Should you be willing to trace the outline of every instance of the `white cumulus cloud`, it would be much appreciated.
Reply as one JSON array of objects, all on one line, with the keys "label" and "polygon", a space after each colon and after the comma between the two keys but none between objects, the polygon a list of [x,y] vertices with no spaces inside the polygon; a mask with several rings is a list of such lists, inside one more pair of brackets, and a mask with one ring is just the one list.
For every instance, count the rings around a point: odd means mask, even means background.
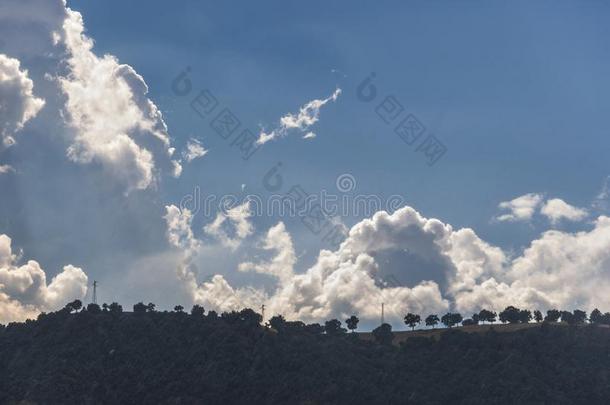
[{"label": "white cumulus cloud", "polygon": [[292,240],[290,235],[286,230],[284,223],[280,222],[278,224],[269,229],[263,244],[263,248],[267,250],[275,251],[276,255],[269,261],[260,263],[245,262],[240,264],[238,270],[243,272],[248,271],[253,271],[258,273],[271,275],[278,278],[280,284],[285,284],[290,281],[293,275],[293,268],[296,262],[296,256]]},{"label": "white cumulus cloud", "polygon": [[536,193],[530,193],[521,196],[509,201],[504,201],[499,204],[499,208],[510,212],[498,216],[496,220],[503,221],[529,221],[532,217],[537,209],[543,201],[543,197],[542,194]]},{"label": "white cumulus cloud", "polygon": [[575,222],[584,220],[588,216],[588,212],[584,209],[575,207],[558,198],[550,199],[542,206],[540,213],[550,220],[554,225],[564,219]]},{"label": "white cumulus cloud", "polygon": [[21,321],[27,318],[35,317],[39,312],[44,311],[56,310],[64,306],[68,302],[75,299],[81,299],[85,296],[87,289],[87,275],[79,268],[68,265],[48,283],[45,272],[36,261],[30,260],[22,265],[17,265],[18,257],[12,252],[11,239],[6,235],[0,235],[0,324],[12,321]]},{"label": "white cumulus cloud", "polygon": [[[448,309],[450,303],[443,298],[438,284],[431,280],[424,280],[412,287],[402,286],[382,286],[377,277],[379,266],[374,257],[379,251],[395,248],[400,245],[400,238],[391,242],[392,237],[409,231],[391,228],[390,224],[404,221],[403,227],[410,228],[410,221],[426,221],[413,210],[403,211],[403,217],[396,218],[380,212],[371,220],[366,220],[352,228],[348,237],[337,252],[321,251],[316,264],[300,275],[294,272],[296,257],[292,241],[283,223],[279,223],[268,231],[262,247],[274,253],[270,260],[257,263],[249,262],[241,263],[237,269],[243,272],[250,271],[275,277],[277,281],[275,288],[269,292],[248,287],[238,289],[231,287],[222,275],[217,275],[210,281],[198,284],[191,279],[191,289],[199,302],[204,302],[212,308],[233,308],[247,306],[257,308],[264,303],[269,310],[267,315],[282,314],[287,318],[315,321],[357,313],[364,319],[378,319],[381,303],[385,303],[387,318],[399,321],[404,311],[440,311]],[[443,225],[432,219],[426,231],[430,236],[438,232],[443,233]]]},{"label": "white cumulus cloud", "polygon": [[[233,310],[245,307],[257,308],[266,299],[264,292],[250,287],[242,288],[234,288],[219,274],[213,276],[209,281],[197,282],[197,269],[194,264],[194,260],[202,248],[202,242],[195,237],[192,231],[192,213],[187,209],[179,209],[175,205],[166,206],[166,214],[164,218],[168,227],[166,235],[170,244],[182,252],[182,258],[177,269],[177,275],[192,302],[203,306],[221,311]],[[244,235],[244,227],[241,234]]]},{"label": "white cumulus cloud", "polygon": [[8,165],[0,165],[0,175],[10,173],[15,171],[15,170],[12,166]]},{"label": "white cumulus cloud", "polygon": [[[84,26],[81,14],[68,9],[66,18],[63,25],[63,38],[70,56],[67,60],[70,70],[68,76],[59,78],[62,89],[67,96],[66,108],[69,124],[76,129],[74,142],[68,151],[69,158],[80,163],[98,162],[115,176],[123,181],[128,189],[147,189],[155,179],[155,163],[153,149],[159,149],[169,158],[173,152],[165,124],[160,111],[146,96],[148,88],[142,77],[129,65],[120,64],[116,58],[110,55],[105,55],[101,58],[92,53],[93,41],[84,34]],[[172,162],[174,170],[178,170],[178,162]],[[138,144],[138,138],[144,139]]]},{"label": "white cumulus cloud", "polygon": [[[268,307],[267,316],[282,314],[287,318],[308,321],[317,321],[356,314],[364,320],[378,320],[381,303],[385,303],[386,319],[398,323],[407,311],[425,314],[457,310],[467,315],[482,308],[501,310],[509,305],[544,310],[552,308],[589,310],[610,305],[607,292],[610,287],[610,217],[599,217],[591,230],[573,233],[553,230],[545,232],[520,254],[511,255],[481,239],[471,228],[456,229],[434,218],[426,218],[411,207],[404,207],[391,214],[381,211],[353,226],[346,239],[336,251],[321,250],[315,264],[302,273],[294,272],[296,258],[293,243],[282,222],[271,228],[264,239],[262,248],[273,253],[272,259],[255,262],[243,262],[237,270],[259,273],[276,278],[275,287],[270,291],[248,287],[234,288],[220,275],[199,285],[193,281],[193,289],[198,300],[214,308],[241,307],[259,308],[262,303]],[[387,285],[381,277],[388,268],[398,269],[395,274],[400,280],[425,268],[425,274],[410,283]]]},{"label": "white cumulus cloud", "polygon": [[587,210],[570,205],[560,198],[554,198],[546,200],[542,193],[529,193],[508,201],[501,202],[498,207],[509,212],[495,217],[496,221],[519,221],[526,222],[530,221],[537,212],[549,219],[554,226],[563,220],[576,222],[581,221],[587,218],[589,214]]},{"label": "white cumulus cloud", "polygon": [[33,93],[34,85],[32,80],[28,76],[27,70],[22,70],[20,64],[19,60],[0,53],[0,150],[12,146],[15,142],[15,136],[18,131],[22,129],[25,123],[36,116],[45,103],[43,99],[36,97]]},{"label": "white cumulus cloud", "polygon": [[[148,88],[144,80],[131,66],[121,63],[112,55],[97,56],[94,52],[94,40],[87,36],[81,14],[68,8],[64,0],[5,0],[0,7],[0,36],[4,41],[3,47],[9,57],[18,58],[21,63],[21,85],[24,102],[11,104],[11,109],[0,109],[0,114],[12,114],[12,117],[2,117],[8,128],[3,128],[3,143],[11,142],[12,132],[35,114],[42,104],[42,100],[32,97],[32,81],[37,87],[43,87],[48,112],[39,127],[60,131],[67,144],[67,158],[74,162],[102,169],[128,192],[150,188],[156,184],[162,173],[178,176],[181,170],[180,163],[171,157],[174,152],[161,112],[147,96]],[[24,66],[37,73],[29,81],[23,78]],[[11,61],[9,69],[14,77],[15,63]],[[6,71],[6,59],[1,59],[0,66]],[[2,97],[9,91],[0,85]]]},{"label": "white cumulus cloud", "polygon": [[[237,248],[245,238],[253,233],[253,227],[250,221],[252,215],[248,200],[242,204],[228,210],[225,212],[219,211],[214,221],[204,227],[204,231],[217,239],[225,246],[233,250]],[[232,229],[232,237],[227,228]]]}]

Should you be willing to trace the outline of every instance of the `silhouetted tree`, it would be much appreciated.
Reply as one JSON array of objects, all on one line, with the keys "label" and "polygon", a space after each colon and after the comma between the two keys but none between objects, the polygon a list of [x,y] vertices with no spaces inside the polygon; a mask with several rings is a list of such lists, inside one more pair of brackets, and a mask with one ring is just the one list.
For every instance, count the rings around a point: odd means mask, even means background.
[{"label": "silhouetted tree", "polygon": [[354,315],[353,315],[345,321],[348,329],[349,329],[353,332],[352,333],[357,329],[357,326],[359,322],[359,318]]},{"label": "silhouetted tree", "polygon": [[573,314],[574,318],[574,322],[578,324],[582,324],[585,323],[587,319],[587,315],[585,311],[580,310],[576,309],[578,310],[574,310]]},{"label": "silhouetted tree", "polygon": [[133,310],[134,314],[141,314],[146,313],[147,309],[148,309],[147,305],[146,305],[141,302],[139,302],[133,306]]},{"label": "silhouetted tree", "polygon": [[476,322],[472,319],[469,318],[462,321],[462,326],[469,326],[476,325]]},{"label": "silhouetted tree", "polygon": [[153,303],[148,302],[150,303],[147,306],[147,312],[155,312],[156,305]]},{"label": "silhouetted tree", "polygon": [[184,307],[180,305],[177,305],[174,307],[174,311],[177,312],[183,312],[184,308]]},{"label": "silhouetted tree", "polygon": [[602,323],[603,319],[603,314],[597,308],[593,310],[590,315],[590,322],[594,324],[598,324]]},{"label": "silhouetted tree", "polygon": [[505,308],[505,310],[499,313],[499,320],[503,323],[504,323],[508,322],[512,324],[520,322],[521,318],[520,310],[517,308],[513,306],[509,306]]},{"label": "silhouetted tree", "polygon": [[304,322],[300,321],[286,321],[285,323],[284,330],[285,332],[289,332],[293,334],[302,334],[306,327],[306,325]]},{"label": "silhouetted tree", "polygon": [[196,317],[203,317],[205,312],[204,307],[200,305],[196,304],[192,307],[191,312],[191,316]]},{"label": "silhouetted tree", "polygon": [[207,317],[207,318],[211,319],[215,319],[218,318],[218,315],[216,311],[212,310],[208,312]]},{"label": "silhouetted tree", "polygon": [[229,311],[231,312],[225,312],[221,313],[220,318],[226,321],[227,323],[232,324],[236,324],[240,322],[240,315],[238,312],[234,311]]},{"label": "silhouetted tree", "polygon": [[462,315],[459,313],[454,313],[452,314],[453,322],[455,325],[459,324],[463,319]]},{"label": "silhouetted tree", "polygon": [[324,333],[324,327],[318,323],[312,323],[314,324],[309,324],[304,327],[304,330],[312,334],[318,335]]},{"label": "silhouetted tree", "polygon": [[326,321],[324,326],[326,334],[331,335],[336,335],[341,334],[346,332],[346,329],[345,329],[341,327],[341,323],[340,321],[336,319],[331,319],[333,320]]},{"label": "silhouetted tree", "polygon": [[577,324],[581,324],[586,322],[586,312],[585,312],[581,310],[575,310],[573,313],[568,311],[562,311],[561,314],[561,320],[571,325]]},{"label": "silhouetted tree", "polygon": [[82,302],[78,299],[66,304],[65,309],[71,312],[80,310],[82,307]]},{"label": "silhouetted tree", "polygon": [[91,303],[87,305],[87,312],[94,314],[96,314],[101,313],[101,309],[99,305],[94,303]]},{"label": "silhouetted tree", "polygon": [[532,318],[532,314],[530,310],[520,310],[519,313],[519,322],[524,323],[528,323],[530,322]]},{"label": "silhouetted tree", "polygon": [[474,325],[478,325],[480,321],[480,318],[478,313],[474,313],[471,318],[473,322]]},{"label": "silhouetted tree", "polygon": [[245,308],[239,312],[239,321],[244,325],[251,328],[259,326],[262,321],[262,316],[253,310],[249,308]]},{"label": "silhouetted tree", "polygon": [[548,322],[556,322],[560,319],[561,315],[561,313],[560,311],[555,309],[550,309],[552,310],[547,310],[547,315],[546,315],[544,320]]},{"label": "silhouetted tree", "polygon": [[279,332],[284,330],[286,325],[286,321],[282,315],[276,315],[269,319],[268,323],[270,327],[274,329]]},{"label": "silhouetted tree", "polygon": [[561,311],[561,321],[566,323],[570,325],[572,325],[576,323],[576,318],[575,318],[573,313],[568,311]]},{"label": "silhouetted tree", "polygon": [[110,313],[113,314],[119,314],[123,312],[123,309],[121,305],[115,302],[112,302],[108,307]]},{"label": "silhouetted tree", "polygon": [[410,313],[406,313],[408,314],[404,317],[404,322],[407,326],[411,327],[412,331],[421,321],[421,319],[420,315]]},{"label": "silhouetted tree", "polygon": [[538,323],[542,321],[543,320],[543,316],[540,310],[535,310],[533,314],[534,320]]},{"label": "silhouetted tree", "polygon": [[391,345],[393,340],[394,336],[391,325],[387,324],[388,323],[384,323],[373,330],[372,333],[376,341],[377,342],[384,345]]},{"label": "silhouetted tree", "polygon": [[425,322],[426,326],[432,326],[434,329],[439,322],[440,321],[438,315],[434,314],[432,314],[427,317],[426,316]]},{"label": "silhouetted tree", "polygon": [[463,319],[462,315],[458,313],[447,313],[441,317],[441,322],[447,326],[448,328],[452,328],[455,325],[459,324]]},{"label": "silhouetted tree", "polygon": [[107,303],[103,303],[102,306],[103,311],[106,312],[108,311],[108,305]]},{"label": "silhouetted tree", "polygon": [[451,317],[452,313],[446,313],[445,315],[441,316],[441,322],[446,326],[450,328],[454,325],[451,319],[452,319]]},{"label": "silhouetted tree", "polygon": [[494,323],[496,320],[497,315],[496,312],[491,311],[484,309],[482,309],[479,313],[479,319],[481,322],[485,322]]}]

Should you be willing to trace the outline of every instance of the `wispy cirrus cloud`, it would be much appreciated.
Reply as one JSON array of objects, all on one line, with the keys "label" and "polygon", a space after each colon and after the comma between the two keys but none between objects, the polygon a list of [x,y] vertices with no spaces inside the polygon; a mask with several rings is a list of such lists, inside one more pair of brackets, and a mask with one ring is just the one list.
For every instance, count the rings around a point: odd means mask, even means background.
[{"label": "wispy cirrus cloud", "polygon": [[327,98],[323,99],[316,99],[309,102],[300,108],[299,112],[295,114],[289,113],[281,118],[279,127],[267,133],[263,131],[260,132],[257,144],[261,145],[278,138],[286,136],[291,130],[296,130],[305,133],[303,139],[311,139],[317,137],[314,132],[307,130],[317,122],[318,122],[321,108],[331,101],[335,102],[341,93],[341,89],[337,88],[334,93]]}]

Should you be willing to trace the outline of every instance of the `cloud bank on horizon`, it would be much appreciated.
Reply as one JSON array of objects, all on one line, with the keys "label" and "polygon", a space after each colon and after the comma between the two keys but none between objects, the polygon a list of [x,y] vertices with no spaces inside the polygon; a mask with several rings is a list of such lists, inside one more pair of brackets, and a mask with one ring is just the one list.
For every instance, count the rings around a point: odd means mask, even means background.
[{"label": "cloud bank on horizon", "polygon": [[[18,148],[30,125],[49,132],[48,141],[65,145],[63,159],[74,164],[73,171],[86,166],[116,187],[110,199],[152,214],[141,222],[162,223],[167,260],[175,266],[166,270],[177,280],[177,286],[187,303],[200,304],[209,309],[226,310],[267,305],[267,315],[282,314],[288,318],[316,322],[335,317],[342,319],[355,313],[363,320],[378,320],[380,303],[384,303],[389,321],[399,322],[406,311],[423,314],[454,310],[469,312],[485,308],[500,310],[508,304],[541,309],[610,307],[610,218],[600,214],[585,231],[546,230],[519,254],[506,251],[483,240],[472,228],[457,229],[439,219],[427,218],[409,205],[389,214],[383,210],[354,224],[337,250],[320,250],[314,263],[301,272],[296,269],[299,259],[294,239],[283,220],[257,234],[248,203],[221,212],[205,225],[195,229],[192,212],[167,202],[163,213],[156,212],[148,198],[129,199],[141,192],[159,198],[164,176],[179,178],[185,165],[210,153],[197,139],[189,139],[183,152],[177,153],[160,109],[149,99],[147,81],[131,67],[112,55],[96,55],[93,40],[86,33],[82,15],[68,8],[63,0],[8,0],[0,4],[0,38],[10,39],[0,47],[0,150]],[[9,235],[0,234],[0,322],[26,319],[63,306],[68,301],[86,296],[88,280],[87,271],[70,264],[50,278],[37,261],[22,262]],[[592,210],[574,206],[558,198],[547,199],[543,193],[530,193],[499,204],[498,222],[530,222],[537,214],[545,217],[553,227],[564,222],[582,222],[593,217]],[[233,255],[245,246],[263,256],[250,256],[228,271],[272,281],[270,286],[237,285],[219,272],[208,280],[200,281],[200,258],[206,248],[215,247]],[[270,142],[296,131],[306,140],[317,137],[311,129],[319,120],[322,107],[338,100],[342,90],[338,88],[329,97],[308,102],[296,112],[282,116],[276,129],[259,133],[258,144]],[[19,178],[19,165],[0,162],[0,176]],[[383,281],[388,274],[410,281],[390,286]],[[607,183],[595,202],[598,208],[608,199]],[[128,228],[148,232],[146,225],[135,223]],[[61,134],[61,141],[49,134]]]},{"label": "cloud bank on horizon", "polygon": [[81,268],[68,265],[48,283],[45,272],[36,261],[30,260],[22,265],[17,265],[19,258],[12,250],[12,240],[6,235],[0,234],[0,321],[5,322],[18,321],[28,318],[34,318],[41,312],[58,309],[62,307],[68,302],[74,299],[81,299],[86,295],[88,278]]},{"label": "cloud bank on horizon", "polygon": [[[197,285],[194,257],[202,243],[195,237],[190,225],[191,212],[168,205],[168,236],[173,245],[184,250],[189,265],[182,266],[182,275],[186,273],[193,302],[219,310],[231,310],[247,306],[256,308],[265,303],[271,314],[282,314],[289,319],[316,321],[333,317],[342,318],[354,313],[367,320],[377,319],[381,303],[385,303],[388,319],[398,323],[406,311],[427,314],[455,309],[466,313],[485,308],[500,310],[509,305],[543,309],[579,307],[589,309],[596,305],[610,305],[606,292],[610,286],[610,250],[606,249],[610,241],[610,217],[600,216],[591,231],[574,233],[551,230],[544,233],[519,255],[510,256],[500,248],[485,242],[470,228],[454,230],[452,226],[433,218],[426,218],[408,205],[391,214],[381,211],[353,226],[337,251],[322,250],[315,264],[300,275],[294,272],[296,257],[291,238],[282,222],[270,228],[263,240],[263,249],[274,252],[272,260],[259,263],[245,262],[240,264],[238,270],[242,272],[252,271],[274,277],[277,285],[271,291],[251,288],[233,288],[222,275],[215,275],[211,281]],[[433,272],[413,286],[386,286],[378,281],[384,263],[377,259],[388,253],[399,253],[405,249],[421,263],[430,264]]]}]

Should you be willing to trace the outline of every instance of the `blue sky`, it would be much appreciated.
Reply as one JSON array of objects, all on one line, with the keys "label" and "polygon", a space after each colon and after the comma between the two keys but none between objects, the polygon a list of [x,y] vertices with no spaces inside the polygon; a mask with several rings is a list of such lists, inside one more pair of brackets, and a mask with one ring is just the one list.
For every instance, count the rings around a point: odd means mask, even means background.
[{"label": "blue sky", "polygon": [[[194,164],[166,195],[170,200],[198,185],[219,194],[237,190],[242,182],[255,189],[262,174],[278,160],[284,161],[292,177],[312,190],[333,188],[337,175],[351,172],[358,180],[358,190],[366,193],[401,194],[426,215],[441,217],[455,225],[475,227],[479,233],[499,243],[519,246],[530,236],[527,229],[502,229],[488,224],[499,202],[527,192],[544,191],[577,205],[588,205],[608,173],[606,108],[610,94],[607,4],[568,2],[551,7],[551,2],[499,4],[471,2],[467,5],[391,2],[343,5],[315,2],[300,10],[283,2],[241,5],[182,1],[168,8],[165,2],[151,1],[147,5],[72,1],[71,6],[82,12],[99,52],[111,52],[137,69],[144,77],[178,144],[194,134],[214,153]],[[209,88],[251,128],[273,124],[280,116],[311,99],[328,96],[337,85],[345,91],[338,103],[322,113],[316,141],[306,143],[291,137],[264,148],[252,162],[241,162],[238,155],[169,90],[171,79],[186,66],[192,66],[194,87]],[[447,145],[448,153],[432,168],[375,115],[374,105],[362,103],[355,96],[356,85],[371,72],[376,72],[380,94],[393,95]]]},{"label": "blue sky", "polygon": [[[384,199],[396,194],[425,218],[437,218],[456,229],[472,228],[481,239],[515,257],[547,231],[590,232],[595,218],[608,212],[592,205],[610,171],[606,154],[610,143],[606,110],[610,102],[610,48],[609,5],[602,2],[398,2],[310,2],[305,5],[276,1],[238,4],[230,2],[162,1],[131,2],[71,0],[67,6],[83,15],[86,35],[95,40],[94,54],[111,54],[142,76],[149,88],[147,96],[162,112],[172,144],[179,152],[195,137],[209,153],[185,166],[180,178],[167,177],[150,190],[126,193],[93,169],[87,170],[63,163],[63,147],[48,139],[36,141],[45,149],[22,178],[0,176],[0,184],[9,194],[33,186],[37,193],[48,191],[49,201],[21,195],[18,200],[5,199],[0,205],[5,222],[0,231],[51,270],[75,261],[90,276],[109,286],[108,295],[129,301],[155,297],[163,305],[183,296],[159,291],[154,283],[142,287],[142,271],[130,272],[124,279],[116,269],[136,267],[167,248],[162,217],[165,205],[177,204],[198,186],[203,195],[267,194],[261,179],[279,161],[286,184],[299,184],[310,193],[336,192],[336,177],[347,173],[357,181],[349,196],[375,194]],[[297,132],[265,144],[247,161],[209,126],[211,119],[201,119],[188,105],[198,90],[208,89],[254,133],[275,129],[281,116],[296,112],[309,101],[328,97],[339,87],[341,95],[321,108],[318,122],[311,127],[318,137],[306,140]],[[259,238],[282,219],[297,254],[296,272],[304,272],[316,263],[320,249],[331,248],[296,219],[263,216],[250,219],[255,229],[252,242],[235,251],[209,251],[199,273],[209,276],[224,267],[227,280],[237,284],[268,285],[272,280],[257,281],[255,275],[233,271],[240,261],[261,256]],[[376,113],[377,106],[390,95],[404,106],[404,115],[413,114],[448,150],[432,167],[423,154],[401,140]],[[518,220],[498,221],[499,204],[533,192],[546,201],[557,199],[588,213],[586,219],[552,221],[540,212]],[[182,98],[171,91],[172,80],[189,66],[193,92]],[[357,97],[357,86],[374,71],[378,96],[370,103]],[[69,212],[58,212],[52,200],[73,192],[80,182],[87,183],[71,199]],[[34,74],[45,73],[35,58],[22,57],[21,64]],[[193,229],[200,229],[215,218],[194,214]],[[349,229],[366,217],[352,215],[339,218]],[[47,185],[39,170],[57,171],[56,180]],[[3,156],[15,166],[22,154],[8,150]],[[65,233],[56,241],[48,236],[65,223]],[[21,145],[34,142],[25,135]]]}]

